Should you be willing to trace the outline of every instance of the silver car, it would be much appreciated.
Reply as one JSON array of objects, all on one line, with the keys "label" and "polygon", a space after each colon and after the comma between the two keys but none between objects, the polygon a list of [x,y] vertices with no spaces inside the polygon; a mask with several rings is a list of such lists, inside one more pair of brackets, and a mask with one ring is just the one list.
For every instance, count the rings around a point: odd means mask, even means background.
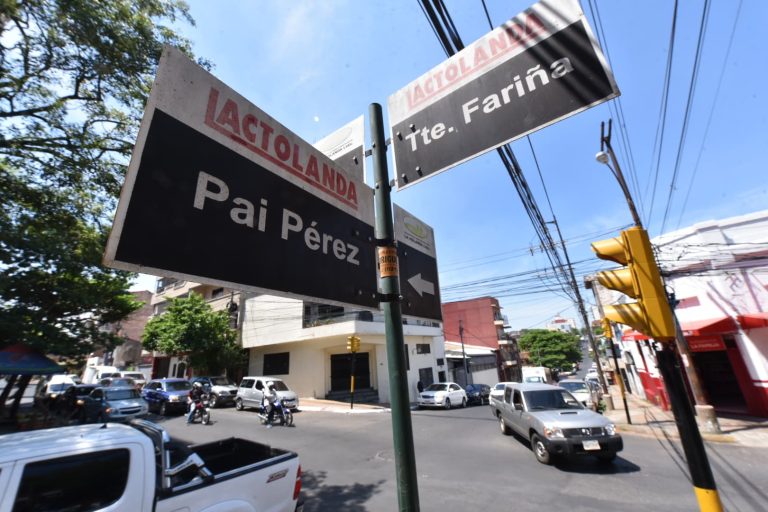
[{"label": "silver car", "polygon": [[86,421],[104,422],[109,421],[126,421],[136,418],[145,418],[148,414],[148,405],[139,392],[135,387],[97,387],[84,400],[84,406]]},{"label": "silver car", "polygon": [[503,400],[497,404],[496,414],[503,434],[508,435],[515,433],[529,440],[536,459],[543,464],[551,464],[554,456],[592,455],[605,462],[613,461],[619,451],[623,450],[623,440],[616,432],[615,425],[603,416],[585,408],[571,393],[560,387],[544,384],[515,384],[506,385]]},{"label": "silver car", "polygon": [[558,386],[567,390],[587,408],[597,412],[597,410],[600,398],[595,389],[588,383],[583,380],[571,379],[559,381]]}]

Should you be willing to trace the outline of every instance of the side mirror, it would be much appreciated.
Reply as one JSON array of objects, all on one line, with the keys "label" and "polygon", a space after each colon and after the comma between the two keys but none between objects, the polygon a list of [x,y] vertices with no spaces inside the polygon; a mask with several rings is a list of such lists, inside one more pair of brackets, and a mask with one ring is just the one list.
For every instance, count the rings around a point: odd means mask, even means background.
[{"label": "side mirror", "polygon": [[523,409],[523,405],[519,403],[515,403],[514,405],[514,409],[517,411],[522,411]]}]

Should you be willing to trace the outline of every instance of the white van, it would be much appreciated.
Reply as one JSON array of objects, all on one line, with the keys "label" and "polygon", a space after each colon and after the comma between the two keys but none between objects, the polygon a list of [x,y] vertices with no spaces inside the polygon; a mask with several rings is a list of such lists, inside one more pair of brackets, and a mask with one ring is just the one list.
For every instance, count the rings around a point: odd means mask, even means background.
[{"label": "white van", "polygon": [[550,369],[545,367],[528,367],[524,366],[522,369],[522,383],[532,383],[553,384],[553,381]]},{"label": "white van", "polygon": [[98,384],[101,379],[112,377],[121,377],[119,370],[113,366],[95,365],[97,366],[89,366],[85,368],[82,378],[82,383],[87,384]]},{"label": "white van", "polygon": [[57,398],[58,395],[64,392],[67,388],[81,383],[79,376],[68,374],[56,374],[39,380],[35,391],[34,402],[41,405],[50,403]]}]

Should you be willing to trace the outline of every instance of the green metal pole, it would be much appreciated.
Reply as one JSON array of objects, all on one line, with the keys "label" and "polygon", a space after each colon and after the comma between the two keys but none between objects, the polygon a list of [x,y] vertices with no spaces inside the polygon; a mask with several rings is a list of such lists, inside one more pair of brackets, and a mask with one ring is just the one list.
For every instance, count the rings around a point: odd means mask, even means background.
[{"label": "green metal pole", "polygon": [[[393,267],[388,265],[389,272],[381,271],[382,275],[380,282],[383,298],[389,377],[393,440],[398,491],[399,510],[405,512],[419,512],[419,504],[417,478],[405,358],[402,314],[399,299],[400,294],[399,277],[397,273],[396,255]],[[382,260],[382,254],[386,252],[390,259],[395,248],[393,220],[382,111],[381,105],[374,103],[369,106],[369,120],[372,139],[372,149],[374,173],[376,221],[375,231],[378,247],[380,265]]]}]

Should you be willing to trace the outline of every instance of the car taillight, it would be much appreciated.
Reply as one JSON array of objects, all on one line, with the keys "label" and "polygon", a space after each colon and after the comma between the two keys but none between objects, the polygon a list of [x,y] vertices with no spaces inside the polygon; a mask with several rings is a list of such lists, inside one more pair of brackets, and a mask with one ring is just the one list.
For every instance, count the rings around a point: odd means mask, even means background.
[{"label": "car taillight", "polygon": [[302,485],[301,478],[302,472],[300,464],[297,471],[295,486],[294,488],[293,499],[294,501],[298,500]]}]

